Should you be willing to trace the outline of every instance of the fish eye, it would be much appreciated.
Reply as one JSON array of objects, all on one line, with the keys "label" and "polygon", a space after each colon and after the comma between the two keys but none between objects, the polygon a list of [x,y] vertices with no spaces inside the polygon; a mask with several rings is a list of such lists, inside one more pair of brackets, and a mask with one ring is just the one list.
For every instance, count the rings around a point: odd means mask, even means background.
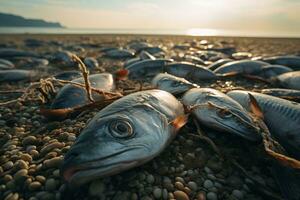
[{"label": "fish eye", "polygon": [[222,109],[217,112],[220,117],[225,118],[230,118],[232,115],[232,113],[226,109]]},{"label": "fish eye", "polygon": [[110,130],[113,137],[120,138],[127,138],[133,135],[133,129],[130,123],[126,121],[116,120],[118,121],[113,121],[110,125]]},{"label": "fish eye", "polygon": [[175,82],[177,81],[171,83],[171,85],[175,87],[179,86],[180,84],[180,82]]}]

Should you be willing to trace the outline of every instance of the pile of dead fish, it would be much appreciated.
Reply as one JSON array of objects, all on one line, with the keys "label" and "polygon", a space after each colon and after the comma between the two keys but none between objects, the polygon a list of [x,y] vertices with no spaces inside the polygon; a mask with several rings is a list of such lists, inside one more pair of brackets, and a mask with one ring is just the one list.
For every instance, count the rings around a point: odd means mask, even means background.
[{"label": "pile of dead fish", "polygon": [[[253,57],[249,52],[237,52],[231,47],[209,47],[205,42],[192,44],[193,46],[182,44],[174,45],[172,49],[186,52],[180,56],[166,56],[166,48],[159,46],[154,46],[146,42],[132,41],[125,47],[103,47],[98,50],[104,59],[118,59],[124,61],[124,67],[128,72],[128,79],[139,82],[148,82],[156,89],[134,92],[115,101],[100,111],[87,125],[65,156],[62,168],[62,173],[65,180],[73,186],[79,186],[95,179],[113,175],[137,166],[141,165],[159,155],[174,138],[179,129],[192,117],[196,118],[200,124],[222,132],[235,135],[249,141],[258,142],[262,141],[261,133],[251,109],[250,94],[255,98],[263,114],[265,123],[269,129],[272,137],[282,146],[290,157],[300,160],[300,104],[296,103],[300,98],[300,56],[288,55],[269,57]],[[57,63],[72,68],[69,71],[51,75],[56,78],[84,84],[84,80],[76,70],[78,65],[72,60],[72,53],[80,53],[85,47],[67,47],[63,50],[52,54],[47,53],[39,55],[33,52],[4,48],[0,49],[0,83],[6,83],[19,81],[26,82],[32,82],[48,76],[50,67],[45,67]],[[215,89],[201,87],[202,81],[210,81],[225,80],[231,77],[236,77],[246,79],[250,81],[262,81],[274,87],[257,92],[236,90],[225,93]],[[49,106],[51,110],[72,108],[88,104],[89,100],[85,88],[67,84],[61,88]],[[300,199],[300,181],[299,170],[274,162],[274,170],[279,170],[278,177],[283,195],[288,199]],[[95,101],[102,101],[105,97],[105,92],[117,92],[116,81],[116,74],[106,73],[93,73],[89,78],[92,87],[101,90],[103,94],[92,91],[92,96]],[[93,72],[100,68],[99,58],[89,57],[82,57],[84,64]],[[28,45],[38,45],[31,41],[27,41]]]}]

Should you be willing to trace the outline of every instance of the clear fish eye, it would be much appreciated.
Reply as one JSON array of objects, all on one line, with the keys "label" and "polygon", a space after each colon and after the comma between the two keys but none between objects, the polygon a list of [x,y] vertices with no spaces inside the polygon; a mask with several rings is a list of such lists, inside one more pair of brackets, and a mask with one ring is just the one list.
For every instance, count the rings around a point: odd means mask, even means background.
[{"label": "clear fish eye", "polygon": [[133,129],[130,123],[126,121],[122,121],[118,120],[119,121],[113,121],[110,125],[110,130],[113,137],[120,138],[125,138],[129,137],[133,135]]},{"label": "clear fish eye", "polygon": [[218,113],[220,117],[227,118],[231,117],[232,115],[233,114],[229,111],[224,109],[225,110],[220,110]]}]

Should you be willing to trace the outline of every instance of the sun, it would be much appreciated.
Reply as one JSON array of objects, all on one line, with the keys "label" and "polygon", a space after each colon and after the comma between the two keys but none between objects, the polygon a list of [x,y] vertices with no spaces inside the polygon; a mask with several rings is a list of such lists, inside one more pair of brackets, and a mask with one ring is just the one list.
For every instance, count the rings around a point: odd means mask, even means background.
[{"label": "sun", "polygon": [[214,29],[205,29],[195,28],[191,28],[193,29],[188,29],[186,32],[187,35],[194,36],[214,36],[218,35],[218,31]]}]

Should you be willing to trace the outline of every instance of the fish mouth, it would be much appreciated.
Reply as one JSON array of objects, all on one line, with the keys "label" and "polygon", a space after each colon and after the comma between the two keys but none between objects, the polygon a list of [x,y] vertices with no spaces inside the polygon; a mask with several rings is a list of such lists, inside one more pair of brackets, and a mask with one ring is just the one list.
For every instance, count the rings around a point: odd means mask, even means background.
[{"label": "fish mouth", "polygon": [[67,159],[62,168],[62,174],[65,180],[72,185],[77,186],[81,185],[90,181],[94,179],[113,175],[143,163],[147,161],[148,159],[144,161],[137,159],[111,162],[111,158],[114,157],[118,160],[122,159],[122,155],[127,152],[138,149],[137,147],[124,150],[96,159],[79,164],[75,164],[72,166],[72,162],[76,157],[67,158]]},{"label": "fish mouth", "polygon": [[254,127],[247,129],[242,126],[239,126],[243,128],[238,128],[237,128],[233,126],[228,125],[225,123],[223,123],[218,120],[216,120],[216,121],[229,131],[231,131],[236,134],[251,141],[259,141],[261,138],[259,134]]}]

